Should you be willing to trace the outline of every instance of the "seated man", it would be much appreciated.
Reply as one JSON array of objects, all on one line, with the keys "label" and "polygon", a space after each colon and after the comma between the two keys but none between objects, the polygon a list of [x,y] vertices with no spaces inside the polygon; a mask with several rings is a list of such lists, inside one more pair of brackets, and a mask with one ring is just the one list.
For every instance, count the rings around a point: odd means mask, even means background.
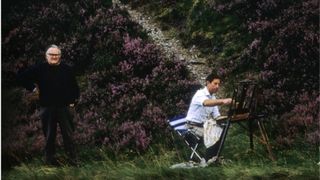
[{"label": "seated man", "polygon": [[[202,89],[198,90],[193,97],[186,117],[187,123],[187,128],[192,132],[201,137],[204,135],[204,130],[203,125],[206,120],[220,116],[220,114],[218,106],[223,105],[227,105],[232,102],[232,98],[220,99],[215,98],[215,94],[218,90],[221,82],[221,78],[215,73],[211,73],[206,79],[206,86]],[[215,130],[218,131],[215,136],[218,137],[211,137],[217,139],[213,146],[208,147],[206,150],[205,160],[211,162],[215,161],[217,155],[220,142],[220,137],[222,133],[222,129],[218,124],[214,123],[216,127]]]}]

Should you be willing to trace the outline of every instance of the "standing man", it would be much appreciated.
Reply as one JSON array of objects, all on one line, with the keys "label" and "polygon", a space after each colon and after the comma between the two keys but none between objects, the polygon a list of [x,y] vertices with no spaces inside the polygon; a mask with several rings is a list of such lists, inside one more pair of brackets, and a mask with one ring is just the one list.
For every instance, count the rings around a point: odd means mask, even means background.
[{"label": "standing man", "polygon": [[[211,118],[217,118],[220,114],[218,106],[223,105],[227,105],[232,102],[232,98],[221,99],[217,99],[215,95],[219,89],[221,81],[221,79],[216,73],[211,73],[206,79],[206,86],[202,89],[198,90],[193,97],[186,117],[187,123],[187,128],[192,132],[201,137],[205,136],[204,135],[204,130],[203,125],[205,121]],[[215,123],[216,128],[214,129],[218,132],[214,133],[216,137],[211,137],[217,139],[214,145],[206,149],[206,153],[205,158],[206,162],[211,162],[215,161],[218,151],[221,137],[222,129],[220,126]]]},{"label": "standing man", "polygon": [[61,62],[61,49],[55,45],[50,45],[46,52],[45,56],[47,61],[45,63],[39,64],[18,73],[18,80],[28,91],[35,91],[39,90],[40,112],[40,116],[42,123],[43,132],[46,139],[45,150],[45,163],[49,165],[60,165],[55,158],[55,144],[57,128],[57,124],[59,124],[65,149],[71,161],[75,159],[75,149],[72,137],[74,129],[73,118],[70,112],[69,108],[74,106],[75,101],[79,98],[79,88],[73,73],[71,67]]}]

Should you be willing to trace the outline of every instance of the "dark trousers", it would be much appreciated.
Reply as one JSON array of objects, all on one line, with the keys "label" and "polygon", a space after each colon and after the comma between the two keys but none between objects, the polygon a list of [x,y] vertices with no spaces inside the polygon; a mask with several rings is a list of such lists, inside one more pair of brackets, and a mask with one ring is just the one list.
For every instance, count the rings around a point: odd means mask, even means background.
[{"label": "dark trousers", "polygon": [[49,161],[54,160],[55,150],[55,143],[57,131],[57,125],[59,124],[63,140],[63,142],[65,149],[67,153],[70,158],[74,158],[75,156],[75,151],[72,137],[74,130],[73,118],[69,110],[69,109],[68,105],[64,107],[41,107],[40,112],[40,116],[42,123],[42,127],[44,135],[46,139],[45,150],[45,155],[46,161]]},{"label": "dark trousers", "polygon": [[220,139],[212,146],[206,149],[205,160],[207,161],[217,155],[221,141],[221,136]]}]

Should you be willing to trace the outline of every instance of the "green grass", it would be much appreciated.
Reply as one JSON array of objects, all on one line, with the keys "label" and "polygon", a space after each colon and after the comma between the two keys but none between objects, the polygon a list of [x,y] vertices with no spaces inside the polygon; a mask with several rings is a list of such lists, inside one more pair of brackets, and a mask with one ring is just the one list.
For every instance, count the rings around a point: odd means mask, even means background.
[{"label": "green grass", "polygon": [[43,165],[40,157],[34,157],[30,162],[22,162],[9,170],[2,171],[2,178],[5,179],[140,179],[206,179],[210,178],[219,179],[319,179],[319,165],[317,165],[319,158],[318,151],[310,148],[280,149],[274,151],[278,161],[272,161],[267,157],[267,153],[264,146],[255,141],[255,150],[250,150],[248,140],[245,134],[238,128],[232,128],[229,134],[222,154],[224,158],[232,161],[223,165],[215,165],[204,168],[182,169],[171,169],[170,166],[177,163],[186,162],[188,153],[188,148],[183,148],[182,144],[177,143],[176,148],[169,148],[163,144],[153,145],[143,154],[138,155],[131,152],[121,154],[116,156],[111,153],[99,148],[90,148],[82,147],[79,155],[81,160],[81,167],[65,166],[57,168],[45,166]]}]

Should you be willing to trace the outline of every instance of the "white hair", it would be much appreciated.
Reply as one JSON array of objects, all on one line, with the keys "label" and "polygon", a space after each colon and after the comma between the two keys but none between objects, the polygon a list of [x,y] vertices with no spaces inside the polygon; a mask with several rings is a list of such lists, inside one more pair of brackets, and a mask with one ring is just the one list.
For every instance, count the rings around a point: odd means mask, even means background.
[{"label": "white hair", "polygon": [[51,48],[55,48],[58,49],[60,54],[61,54],[61,50],[57,45],[53,44],[51,45],[47,48],[46,53],[47,54],[49,49]]}]

